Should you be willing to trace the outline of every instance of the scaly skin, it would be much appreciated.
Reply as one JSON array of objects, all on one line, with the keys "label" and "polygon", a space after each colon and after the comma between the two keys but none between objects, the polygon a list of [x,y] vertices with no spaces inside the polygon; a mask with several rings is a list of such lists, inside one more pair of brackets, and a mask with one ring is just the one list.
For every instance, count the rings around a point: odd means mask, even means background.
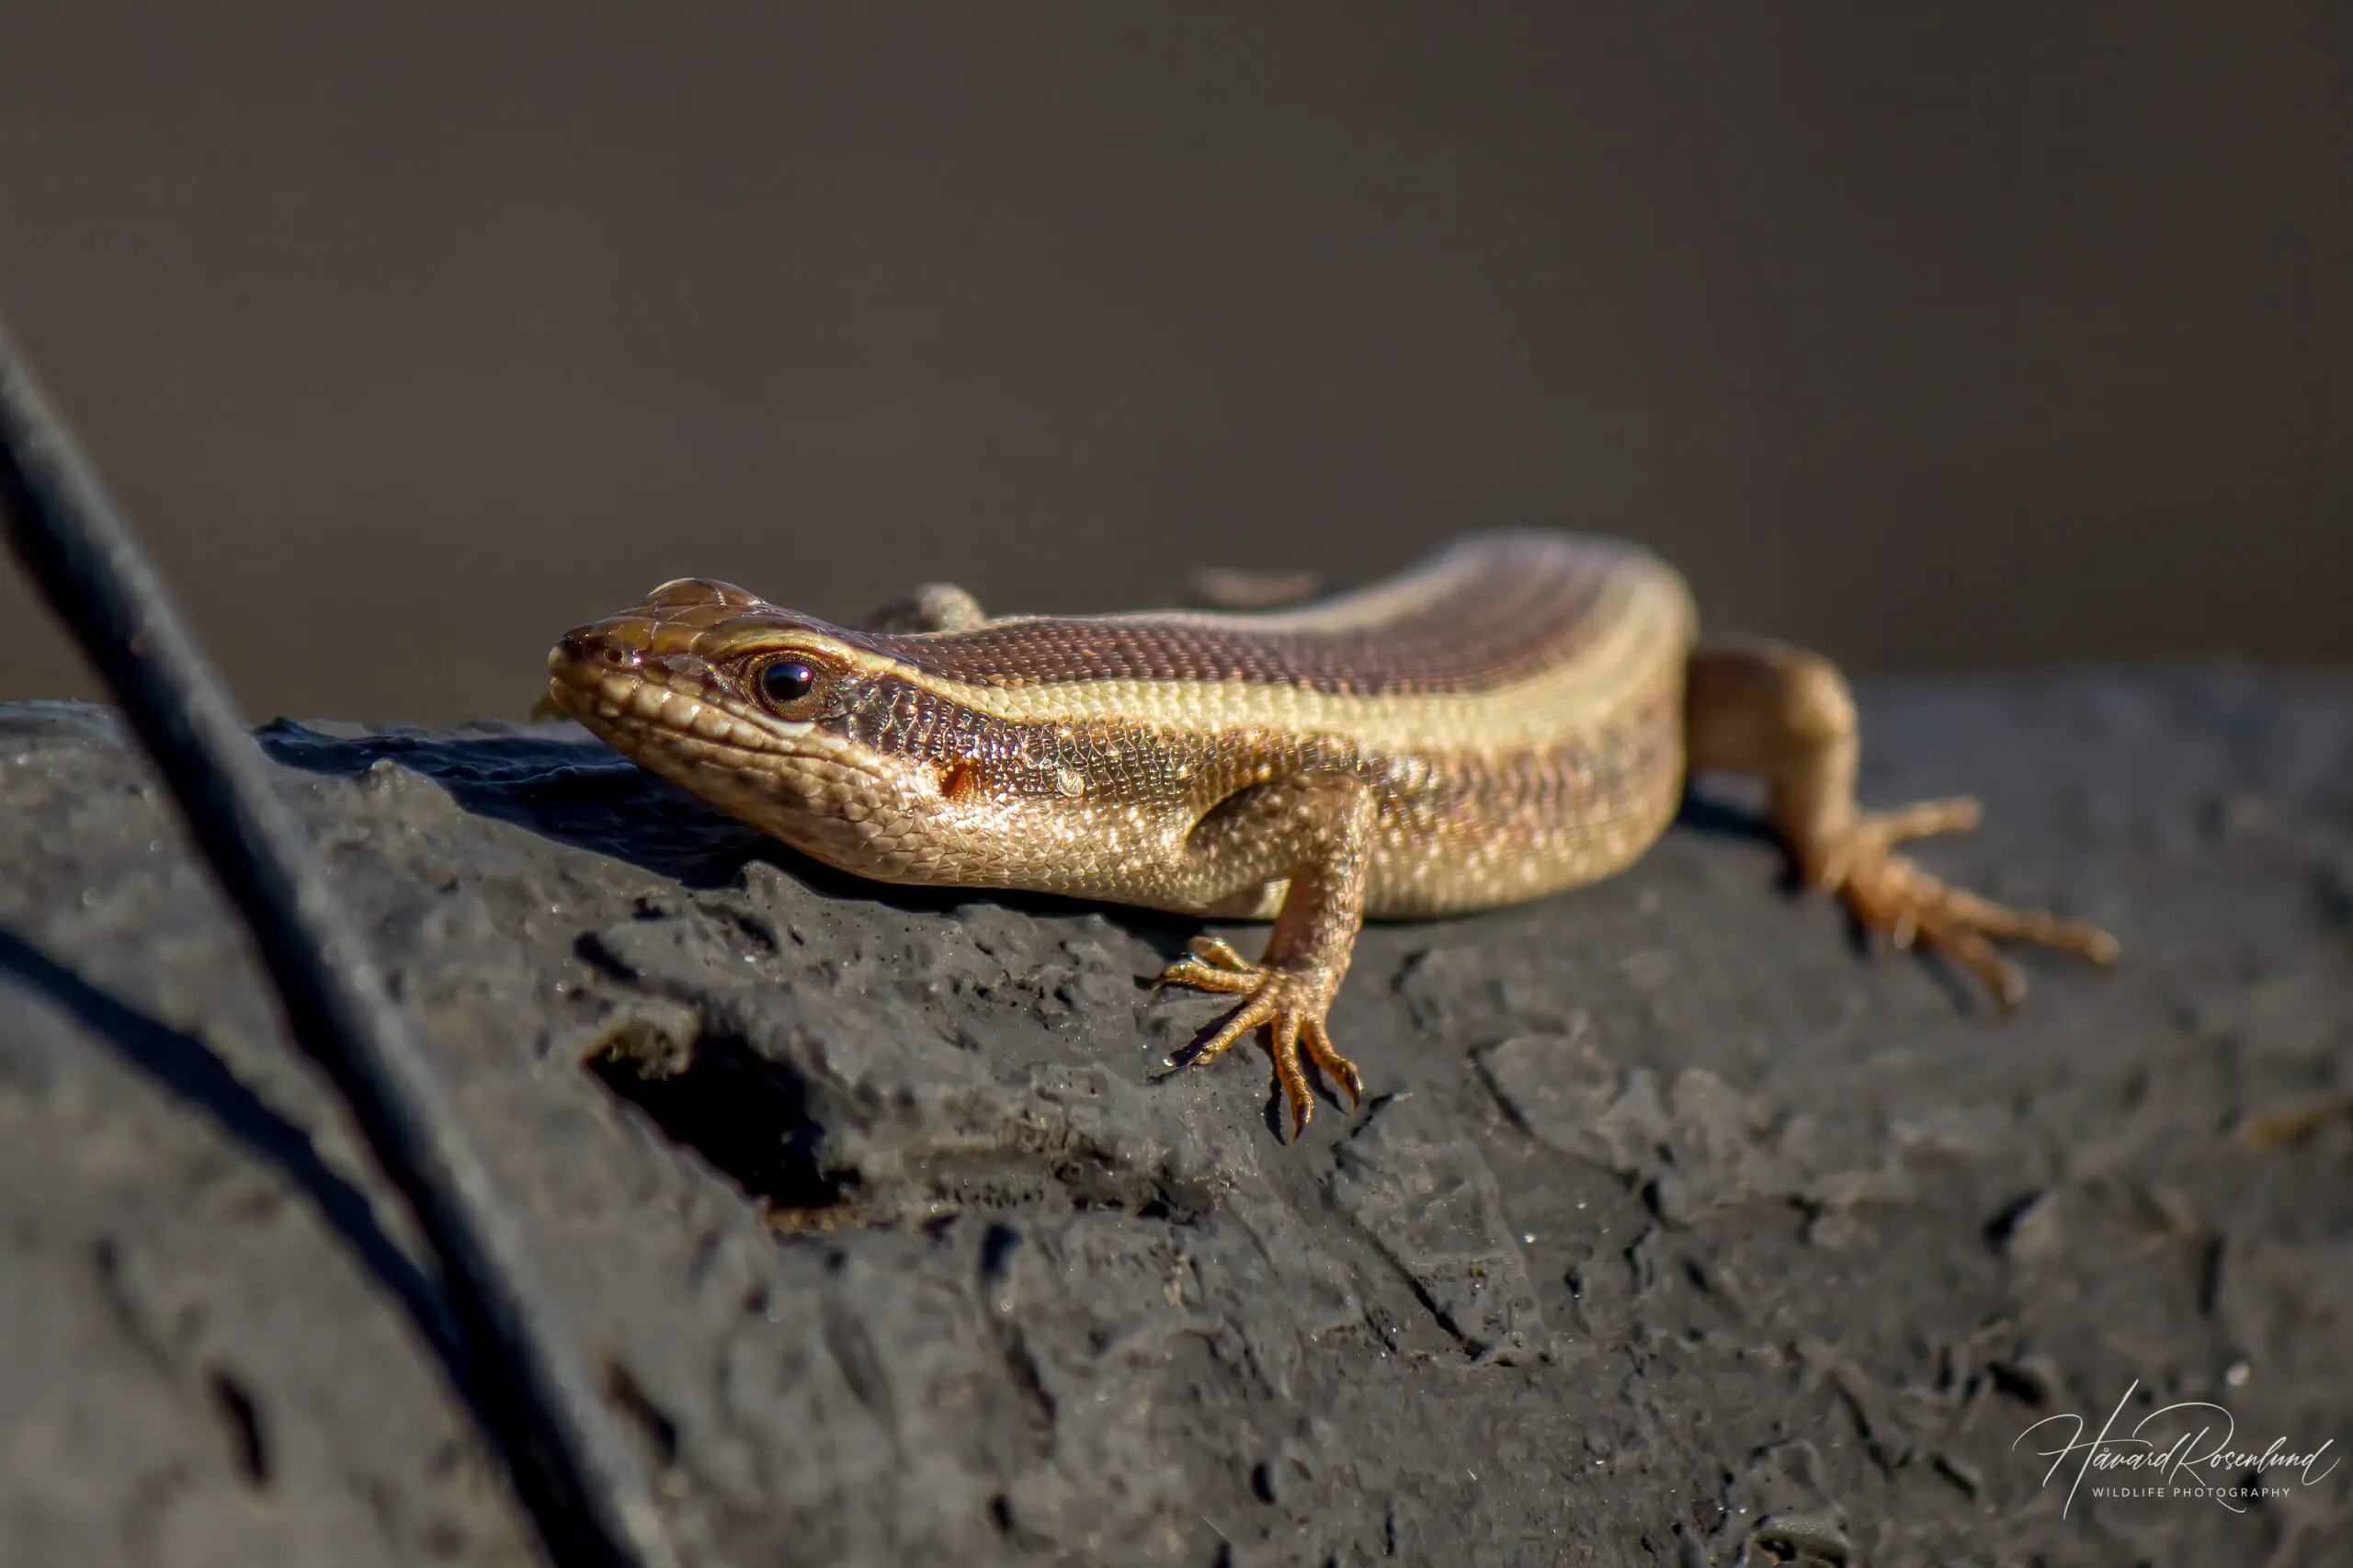
[{"label": "scaly skin", "polygon": [[1398,578],[1297,611],[986,619],[963,591],[932,584],[892,604],[865,630],[841,629],[704,579],[665,584],[635,610],[574,629],[550,654],[551,700],[628,756],[821,860],[879,881],[1036,890],[1222,918],[1273,918],[1274,931],[1257,964],[1208,937],[1160,978],[1239,999],[1188,1057],[1204,1062],[1261,1027],[1297,1133],[1313,1107],[1301,1053],[1356,1097],[1361,1077],[1331,1043],[1324,1023],[1364,917],[1428,915],[1514,902],[1608,876],[1640,857],[1674,815],[1687,772],[1722,767],[1765,778],[1769,820],[1810,884],[1841,893],[1866,926],[1949,953],[2009,1006],[2024,984],[1990,939],[2028,939],[2111,962],[2117,944],[2104,932],[1949,889],[1893,851],[1902,839],[1973,824],[1975,803],[1953,800],[1870,816],[1852,797],[1859,745],[1847,685],[1826,660],[1775,642],[1695,642],[1695,618],[1682,579],[1654,555],[1611,541],[1538,533],[1468,539]]}]

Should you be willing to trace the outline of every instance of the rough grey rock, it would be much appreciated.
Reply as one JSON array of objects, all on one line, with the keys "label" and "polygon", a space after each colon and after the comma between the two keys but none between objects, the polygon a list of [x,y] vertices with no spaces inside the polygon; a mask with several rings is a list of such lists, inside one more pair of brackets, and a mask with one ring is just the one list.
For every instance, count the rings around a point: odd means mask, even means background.
[{"label": "rough grey rock", "polygon": [[[1208,1562],[2311,1564],[2342,1562],[2353,1506],[2347,1470],[2235,1513],[2205,1500],[2075,1498],[2014,1441],[2040,1417],[2202,1397],[2228,1406],[2242,1437],[2353,1442],[2353,1126],[2326,1111],[2353,1092],[2353,683],[2192,672],[1884,687],[1866,692],[1870,800],[1975,790],[1989,826],[1924,856],[1996,895],[2053,903],[2116,928],[2127,960],[2107,976],[2030,958],[2036,994],[2005,1022],[1931,962],[1864,956],[1832,907],[1787,896],[1776,855],[1735,811],[1702,801],[1631,874],[1586,891],[1465,920],[1370,928],[1333,1025],[1378,1096],[1358,1113],[1327,1100],[1299,1147],[1281,1143],[1261,1059],[1165,1076],[1159,1062],[1215,1015],[1215,1000],[1145,988],[1194,927],[1159,916],[1013,896],[881,889],[810,866],[555,726],[420,731],[280,722],[264,732],[285,790],[333,861],[660,1484],[673,1528],[696,1563]],[[416,1245],[316,1077],[287,1047],[244,946],[110,715],[85,706],[0,707],[0,1560],[9,1564],[518,1562],[531,1552],[438,1358]],[[2260,1152],[2240,1131],[2281,1108],[2313,1112]]]}]

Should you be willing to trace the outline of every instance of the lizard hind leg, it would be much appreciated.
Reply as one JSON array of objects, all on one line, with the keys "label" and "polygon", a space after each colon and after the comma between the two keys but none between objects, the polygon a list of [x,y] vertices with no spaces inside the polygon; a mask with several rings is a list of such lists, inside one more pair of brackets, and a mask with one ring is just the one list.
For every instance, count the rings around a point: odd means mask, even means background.
[{"label": "lizard hind leg", "polygon": [[1885,812],[1864,812],[1853,799],[1859,748],[1855,709],[1844,679],[1827,660],[1787,645],[1757,640],[1703,643],[1691,656],[1687,703],[1689,772],[1722,769],[1757,774],[1768,782],[1768,815],[1806,883],[1840,895],[1867,929],[1885,932],[1897,948],[1918,946],[1942,952],[1975,975],[2005,1010],[2023,999],[2025,977],[1994,945],[1995,939],[2030,941],[2107,965],[2119,954],[2116,939],[2105,931],[2040,911],[2015,909],[1944,883],[1894,850],[1907,839],[1973,828],[1982,814],[1977,802],[1964,797],[1927,801]]}]

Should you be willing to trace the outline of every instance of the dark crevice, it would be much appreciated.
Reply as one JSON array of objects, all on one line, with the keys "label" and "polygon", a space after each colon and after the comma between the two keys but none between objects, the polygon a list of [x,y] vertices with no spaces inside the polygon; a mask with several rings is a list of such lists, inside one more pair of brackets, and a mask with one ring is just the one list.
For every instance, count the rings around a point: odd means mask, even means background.
[{"label": "dark crevice", "polygon": [[1996,1359],[1987,1364],[1986,1371],[1995,1388],[2003,1394],[2030,1408],[2041,1408],[2047,1400],[2048,1392],[2040,1378],[2030,1370]]},{"label": "dark crevice", "polygon": [[2046,1194],[2040,1188],[2027,1192],[2006,1204],[1985,1223],[1983,1233],[1988,1243],[1997,1248],[2005,1246],[2012,1238],[2020,1223],[2039,1206]]},{"label": "dark crevice", "polygon": [[842,1305],[834,1294],[824,1296],[819,1315],[824,1342],[851,1394],[895,1442],[898,1436],[898,1419],[890,1378],[885,1363],[858,1316]]},{"label": "dark crevice", "polygon": [[1020,1233],[1003,1223],[991,1223],[984,1233],[981,1244],[981,1266],[984,1278],[995,1281],[1003,1281],[1009,1272],[1012,1256],[1023,1242]]},{"label": "dark crevice", "polygon": [[2200,1249],[2198,1267],[2197,1304],[2201,1315],[2211,1318],[2216,1315],[2222,1289],[2225,1255],[2223,1240],[2220,1236],[2208,1239]]},{"label": "dark crevice", "polygon": [[676,1467],[679,1448],[679,1432],[676,1421],[650,1397],[628,1368],[619,1360],[608,1360],[605,1367],[605,1390],[608,1399],[638,1429],[658,1467],[665,1471]]},{"label": "dark crevice", "polygon": [[229,1439],[232,1461],[244,1485],[256,1492],[267,1490],[271,1477],[271,1460],[266,1433],[258,1406],[241,1382],[224,1370],[216,1369],[208,1378],[208,1394]]},{"label": "dark crevice", "polygon": [[789,1233],[824,1233],[846,1224],[922,1222],[902,1200],[977,1212],[1032,1208],[1050,1200],[1081,1210],[1097,1209],[1139,1212],[1174,1226],[1193,1222],[1215,1207],[1216,1192],[1206,1182],[1175,1178],[1165,1171],[1129,1171],[1100,1149],[1051,1150],[1052,1165],[1040,1159],[1050,1151],[1016,1146],[983,1154],[948,1154],[923,1162],[913,1191],[861,1189],[857,1172],[827,1165],[826,1130],[811,1116],[808,1082],[790,1067],[764,1055],[737,1034],[710,1031],[706,1022],[624,1016],[615,1020],[583,1063],[608,1089],[640,1110],[667,1140],[694,1153],[760,1208],[771,1229]]},{"label": "dark crevice", "polygon": [[1003,1329],[1000,1347],[1007,1371],[1019,1400],[1032,1452],[1041,1456],[1051,1451],[1052,1435],[1058,1413],[1057,1403],[1045,1384],[1042,1373],[1018,1325],[1007,1325]]},{"label": "dark crevice", "polygon": [[586,1065],[608,1089],[643,1112],[668,1139],[695,1152],[754,1200],[786,1210],[824,1209],[841,1203],[853,1178],[823,1168],[817,1156],[824,1132],[808,1116],[806,1085],[797,1074],[761,1056],[742,1040],[703,1034],[681,1056],[668,1041],[648,1052],[635,1034],[622,1034],[587,1060]]}]

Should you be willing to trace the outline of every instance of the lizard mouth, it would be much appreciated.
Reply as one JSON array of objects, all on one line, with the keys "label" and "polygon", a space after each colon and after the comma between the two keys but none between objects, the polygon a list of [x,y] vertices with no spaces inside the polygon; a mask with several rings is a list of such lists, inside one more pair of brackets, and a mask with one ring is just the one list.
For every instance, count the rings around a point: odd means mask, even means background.
[{"label": "lizard mouth", "polygon": [[703,660],[688,653],[651,652],[629,633],[631,617],[574,628],[549,653],[549,699],[555,710],[580,722],[624,754],[653,766],[656,750],[756,767],[761,760],[835,753],[845,743],[811,722],[787,720],[764,712],[730,689],[727,682]]}]

